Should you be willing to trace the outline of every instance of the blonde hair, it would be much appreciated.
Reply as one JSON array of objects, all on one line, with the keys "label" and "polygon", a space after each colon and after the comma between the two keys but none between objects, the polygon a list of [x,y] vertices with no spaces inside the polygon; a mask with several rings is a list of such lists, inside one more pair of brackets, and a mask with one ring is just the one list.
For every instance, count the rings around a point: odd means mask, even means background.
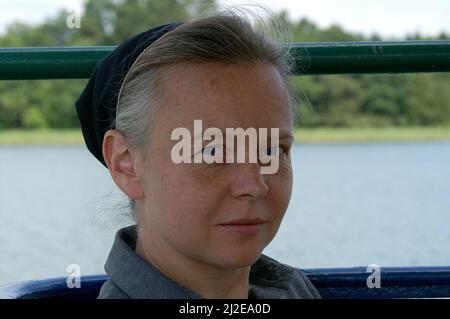
[{"label": "blonde hair", "polygon": [[[265,8],[258,6],[268,13],[266,19],[255,13],[243,8],[220,11],[205,17],[196,18],[182,24],[165,34],[142,52],[133,65],[126,77],[119,94],[116,117],[113,127],[124,135],[126,142],[140,150],[147,150],[149,133],[152,121],[162,104],[157,101],[161,99],[163,92],[161,85],[166,73],[172,66],[184,63],[213,62],[229,64],[244,65],[261,63],[275,66],[284,80],[288,89],[287,77],[291,74],[293,60],[289,53],[287,25],[282,19]],[[143,156],[145,162],[148,152],[144,151]],[[134,211],[134,201],[130,200],[131,207]]]}]

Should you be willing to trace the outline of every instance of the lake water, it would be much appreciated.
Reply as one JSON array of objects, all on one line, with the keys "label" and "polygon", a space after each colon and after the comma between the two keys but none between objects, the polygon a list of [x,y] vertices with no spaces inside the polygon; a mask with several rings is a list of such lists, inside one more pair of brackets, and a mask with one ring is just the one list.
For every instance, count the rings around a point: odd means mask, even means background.
[{"label": "lake water", "polygon": [[[282,225],[275,239],[264,252],[283,262],[303,268],[361,266],[371,264],[392,266],[450,265],[450,142],[410,142],[405,143],[317,144],[296,145],[293,149],[294,187],[291,202]],[[107,170],[93,158],[84,146],[70,147],[39,147],[0,147],[0,284],[24,280],[67,275],[66,269],[69,264],[80,264],[83,275],[101,273],[116,230],[128,221],[116,212],[126,200],[112,181]]]}]

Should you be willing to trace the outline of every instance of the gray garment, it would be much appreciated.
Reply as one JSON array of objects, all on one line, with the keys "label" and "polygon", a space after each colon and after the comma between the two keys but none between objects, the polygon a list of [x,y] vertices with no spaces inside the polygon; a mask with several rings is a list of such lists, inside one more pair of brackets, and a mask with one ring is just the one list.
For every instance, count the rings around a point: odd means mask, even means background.
[{"label": "gray garment", "polygon": [[[104,269],[110,278],[102,285],[98,298],[102,299],[198,299],[204,297],[179,284],[161,273],[151,264],[139,256],[135,251],[135,247],[137,236],[137,226],[131,226],[120,229],[117,233]],[[251,266],[249,295],[249,299],[275,299],[320,298],[319,294],[304,273],[294,268],[278,262],[262,254],[258,261]]]}]

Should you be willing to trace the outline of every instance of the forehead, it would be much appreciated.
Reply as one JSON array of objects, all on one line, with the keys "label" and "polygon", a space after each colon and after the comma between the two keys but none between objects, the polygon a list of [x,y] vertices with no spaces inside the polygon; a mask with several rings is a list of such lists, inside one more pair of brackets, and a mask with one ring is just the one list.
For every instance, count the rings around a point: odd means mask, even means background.
[{"label": "forehead", "polygon": [[167,125],[175,127],[191,127],[194,119],[201,119],[206,126],[223,128],[230,127],[253,127],[257,128],[268,127],[277,127],[287,129],[291,126],[290,99],[282,78],[274,66],[262,64],[244,65],[227,65],[215,63],[200,63],[196,64],[181,64],[171,68],[163,82],[164,94],[163,103],[168,115]]}]

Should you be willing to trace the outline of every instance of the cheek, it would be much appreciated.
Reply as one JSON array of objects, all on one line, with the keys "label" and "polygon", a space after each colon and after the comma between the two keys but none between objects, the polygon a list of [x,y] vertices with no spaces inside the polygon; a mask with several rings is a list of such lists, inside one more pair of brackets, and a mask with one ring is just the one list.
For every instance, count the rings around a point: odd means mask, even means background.
[{"label": "cheek", "polygon": [[152,212],[158,216],[159,222],[166,226],[176,235],[182,236],[190,232],[191,236],[195,236],[194,230],[199,236],[207,230],[209,221],[214,215],[221,203],[224,188],[212,172],[207,172],[203,169],[199,169],[189,164],[173,164],[165,167],[161,167],[158,173],[159,177],[154,179],[159,183],[152,183],[150,192],[153,194],[148,200],[148,204]]},{"label": "cheek", "polygon": [[279,171],[275,174],[268,177],[269,189],[269,200],[271,204],[273,211],[277,218],[282,218],[288,206],[290,200],[292,189],[292,169],[290,163],[280,163]]}]

